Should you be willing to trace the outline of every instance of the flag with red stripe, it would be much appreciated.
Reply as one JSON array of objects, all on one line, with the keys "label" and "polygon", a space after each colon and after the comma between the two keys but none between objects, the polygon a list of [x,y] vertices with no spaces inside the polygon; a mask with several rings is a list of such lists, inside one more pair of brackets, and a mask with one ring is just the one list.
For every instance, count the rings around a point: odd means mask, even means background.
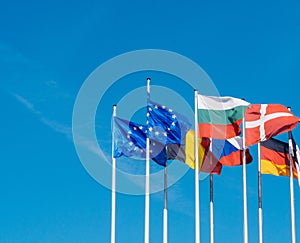
[{"label": "flag with red stripe", "polygon": [[245,119],[246,121],[246,145],[249,146],[266,140],[272,137],[291,130],[294,129],[300,120],[298,117],[294,116],[292,112],[284,106],[279,104],[252,104],[246,111]]},{"label": "flag with red stripe", "polygon": [[[264,174],[271,174],[277,176],[290,176],[290,161],[289,144],[273,138],[269,138],[271,139],[261,142],[261,173]],[[293,164],[292,162],[293,170],[293,174],[294,178],[298,179],[298,174],[295,161],[295,159],[293,156]]]},{"label": "flag with red stripe", "polygon": [[240,125],[242,122],[243,117],[244,119],[246,108],[251,104],[243,100],[232,97],[220,97],[210,96],[198,95],[197,99],[198,111],[198,118],[199,136],[202,137],[221,139],[226,139],[231,138],[237,136],[241,133]]}]

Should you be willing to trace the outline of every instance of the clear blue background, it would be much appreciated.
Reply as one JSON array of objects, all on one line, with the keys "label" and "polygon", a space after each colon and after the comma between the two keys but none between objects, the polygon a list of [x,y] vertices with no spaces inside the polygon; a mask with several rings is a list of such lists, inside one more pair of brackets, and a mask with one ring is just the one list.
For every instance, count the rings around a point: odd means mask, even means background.
[{"label": "clear blue background", "polygon": [[[73,105],[78,91],[86,78],[100,64],[117,55],[137,49],[152,48],[174,51],[191,59],[201,66],[213,80],[221,95],[242,97],[251,103],[278,103],[292,107],[293,114],[300,116],[299,94],[300,20],[300,2],[295,0],[281,1],[210,1],[176,1],[12,1],[1,2],[0,15],[0,80],[1,127],[0,212],[0,242],[110,242],[111,191],[92,179],[81,164],[73,145],[71,129]],[[243,234],[242,167],[224,168],[221,176],[215,178],[215,242],[242,242]],[[274,243],[290,242],[290,215],[289,178],[263,175],[264,241]],[[190,170],[182,179],[169,189],[169,243],[194,242],[194,172]],[[117,194],[117,242],[143,242],[144,197]],[[249,242],[258,242],[257,209],[257,149],[255,145],[250,149],[255,161],[247,167],[249,228]],[[107,140],[106,151],[110,152],[110,118],[112,102],[117,102],[122,92],[129,91],[135,86],[122,81],[115,90],[114,95],[103,104],[107,117],[97,125],[98,138]],[[156,193],[151,196],[151,242],[162,242],[162,219],[163,193]],[[209,181],[204,179],[201,183],[201,241],[209,242]],[[300,228],[300,191],[295,180],[296,229]],[[153,78],[153,83],[172,88],[172,81],[159,79],[159,75]],[[181,93],[191,105],[193,98],[187,87]],[[143,85],[146,77],[130,81],[139,86]],[[300,131],[298,127],[294,132],[295,139],[300,142]],[[300,241],[299,229],[296,237]]]}]

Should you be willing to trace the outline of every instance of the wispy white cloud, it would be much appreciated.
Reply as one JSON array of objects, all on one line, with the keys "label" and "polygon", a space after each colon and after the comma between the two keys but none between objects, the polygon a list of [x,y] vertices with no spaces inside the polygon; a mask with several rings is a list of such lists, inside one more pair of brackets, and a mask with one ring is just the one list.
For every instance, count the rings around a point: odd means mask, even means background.
[{"label": "wispy white cloud", "polygon": [[[65,125],[53,120],[51,120],[44,116],[41,111],[37,110],[34,106],[29,100],[18,94],[12,93],[11,93],[13,97],[14,97],[31,112],[37,116],[41,122],[50,128],[54,131],[61,134],[65,135],[65,136],[68,140],[73,141],[72,134],[72,130],[71,126]],[[108,158],[107,157],[102,150],[101,150],[90,141],[87,139],[83,138],[79,140],[79,145],[86,147],[87,149],[96,154],[100,157],[104,159]]]},{"label": "wispy white cloud", "polygon": [[50,120],[42,116],[41,116],[40,120],[46,125],[56,132],[63,134],[68,138],[72,140],[72,130],[70,126],[64,125],[52,120]]},{"label": "wispy white cloud", "polygon": [[37,115],[42,115],[40,114],[42,113],[37,110],[35,108],[33,104],[23,97],[17,94],[13,93],[10,93],[21,103],[29,110],[33,113]]},{"label": "wispy white cloud", "polygon": [[48,80],[44,82],[46,86],[57,89],[58,87],[58,83],[54,80]]}]

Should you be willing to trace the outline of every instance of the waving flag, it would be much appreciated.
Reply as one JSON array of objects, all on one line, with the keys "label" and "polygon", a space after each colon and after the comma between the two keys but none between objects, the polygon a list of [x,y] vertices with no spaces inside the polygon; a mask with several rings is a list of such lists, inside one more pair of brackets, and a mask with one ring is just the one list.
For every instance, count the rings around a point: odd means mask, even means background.
[{"label": "waving flag", "polygon": [[248,146],[259,143],[279,134],[289,131],[295,128],[298,123],[300,119],[292,114],[285,106],[278,104],[254,104],[249,108],[247,109],[245,118],[246,122],[246,145]]},{"label": "waving flag", "polygon": [[[194,151],[195,133],[193,130],[189,130],[186,134],[186,136],[183,141],[182,145],[176,144],[171,144],[167,146],[167,150],[168,160],[178,160],[187,164],[190,168],[195,169],[195,156]],[[208,151],[209,145],[209,138],[199,138],[198,142],[199,142],[198,148],[199,164],[200,171],[203,172],[220,175],[222,168],[221,163],[217,160],[213,154]]]},{"label": "waving flag", "polygon": [[[242,165],[243,163],[243,154],[242,137],[239,136],[225,140],[212,139],[212,151],[213,153],[222,165],[229,166],[235,166]],[[246,150],[246,164],[251,163],[253,159],[248,148]]]},{"label": "waving flag", "polygon": [[[146,142],[147,126],[146,126],[116,117],[114,117],[114,132],[113,130],[114,136],[114,144],[115,142],[114,151],[114,159],[119,157],[124,156],[136,159],[141,159],[146,157]],[[150,156],[153,160],[159,164],[164,166],[166,165],[167,157],[165,146],[156,141],[150,141]]]},{"label": "waving flag", "polygon": [[291,132],[289,134],[289,153],[293,156],[294,168],[298,177],[298,178],[299,188],[300,186],[300,152],[299,148],[294,139]]},{"label": "waving flag", "polygon": [[221,139],[226,139],[234,137],[241,133],[240,126],[246,110],[250,103],[243,100],[231,97],[218,97],[210,96],[198,95],[198,112],[199,134],[201,137],[205,137]]},{"label": "waving flag", "polygon": [[147,123],[149,132],[148,134],[149,138],[157,141],[161,143],[166,145],[171,144],[181,144],[183,139],[184,139],[187,132],[191,127],[191,124],[186,117],[163,105],[150,101],[148,101],[147,112]]},{"label": "waving flag", "polygon": [[[269,138],[271,139],[261,142],[261,173],[264,174],[271,174],[277,176],[290,176],[290,163],[289,148],[289,144],[273,138]],[[299,163],[296,158],[294,158],[293,165],[293,174],[294,178],[298,179],[298,173],[297,169],[295,165]]]}]

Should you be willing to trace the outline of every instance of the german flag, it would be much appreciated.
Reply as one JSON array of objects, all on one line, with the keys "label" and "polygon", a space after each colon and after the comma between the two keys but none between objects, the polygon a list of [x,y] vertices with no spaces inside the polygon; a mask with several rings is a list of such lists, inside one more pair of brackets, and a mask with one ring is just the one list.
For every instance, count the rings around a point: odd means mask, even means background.
[{"label": "german flag", "polygon": [[[261,173],[264,174],[271,174],[277,176],[290,176],[290,161],[289,148],[289,144],[273,138],[269,138],[271,139],[261,142]],[[293,174],[294,178],[298,179],[298,175],[297,170],[295,164],[295,158],[293,158]]]},{"label": "german flag", "polygon": [[[184,141],[183,139],[183,144],[167,144],[167,154],[168,160],[178,160],[186,164],[193,169],[195,169],[194,143],[195,139],[195,133],[193,130],[189,130],[186,134]],[[199,167],[201,172],[203,172],[220,175],[222,169],[222,165],[214,155],[209,151],[210,139],[206,138],[199,138],[198,140],[199,144],[198,145]]]}]

